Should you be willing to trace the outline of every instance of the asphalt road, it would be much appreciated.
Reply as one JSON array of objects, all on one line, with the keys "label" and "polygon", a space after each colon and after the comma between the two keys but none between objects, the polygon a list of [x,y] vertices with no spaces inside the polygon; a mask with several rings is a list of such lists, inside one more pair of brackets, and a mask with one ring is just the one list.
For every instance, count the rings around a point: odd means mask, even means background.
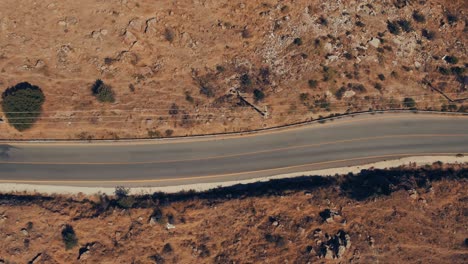
[{"label": "asphalt road", "polygon": [[0,143],[0,182],[21,182],[25,183],[96,186],[113,186],[118,185],[141,186],[163,186],[193,183],[229,181],[311,170],[361,164],[407,156],[426,155],[454,155],[458,153],[468,153],[468,116],[458,116],[419,114],[380,114],[343,118],[321,124],[314,124],[291,129],[266,132],[244,136],[232,136],[184,140],[99,143]]}]

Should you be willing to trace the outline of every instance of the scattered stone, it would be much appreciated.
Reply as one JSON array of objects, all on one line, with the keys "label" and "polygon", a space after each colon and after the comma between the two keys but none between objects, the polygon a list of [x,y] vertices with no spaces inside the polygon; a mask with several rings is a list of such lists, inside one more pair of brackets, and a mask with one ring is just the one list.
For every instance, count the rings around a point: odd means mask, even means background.
[{"label": "scattered stone", "polygon": [[156,216],[155,218],[154,216],[150,218],[149,224],[151,225],[155,225],[157,222]]},{"label": "scattered stone", "polygon": [[338,259],[343,257],[347,250],[351,247],[351,243],[349,234],[342,230],[340,230],[336,235],[332,236],[325,235],[326,241],[320,242],[319,247],[319,252],[318,256],[322,258],[329,259]]},{"label": "scattered stone", "polygon": [[335,215],[336,216],[340,216],[340,214],[336,211],[329,209],[325,209],[325,210],[319,213],[319,214],[324,222],[330,223],[334,222]]},{"label": "scattered stone", "polygon": [[77,260],[80,260],[81,259],[88,254],[89,254],[89,250],[95,245],[95,242],[91,242],[93,243],[88,243],[84,246],[79,249],[79,254],[77,258]]},{"label": "scattered stone", "polygon": [[372,38],[369,42],[370,45],[376,48],[378,48],[379,47],[381,42],[380,41],[378,38]]},{"label": "scattered stone", "polygon": [[313,237],[318,237],[322,235],[322,230],[318,228],[316,229],[315,229],[313,233]]},{"label": "scattered stone", "polygon": [[375,239],[371,236],[368,237],[368,242],[371,247],[374,247],[375,241]]},{"label": "scattered stone", "polygon": [[29,234],[29,233],[26,228],[22,228],[21,231],[21,232],[24,236],[28,236]]},{"label": "scattered stone", "polygon": [[167,230],[174,229],[175,229],[175,225],[173,225],[169,223],[166,224],[166,228]]},{"label": "scattered stone", "polygon": [[418,198],[418,194],[416,190],[413,189],[408,191],[411,199],[416,200]]},{"label": "scattered stone", "polygon": [[278,226],[279,225],[278,221],[275,221],[271,224],[274,226]]}]

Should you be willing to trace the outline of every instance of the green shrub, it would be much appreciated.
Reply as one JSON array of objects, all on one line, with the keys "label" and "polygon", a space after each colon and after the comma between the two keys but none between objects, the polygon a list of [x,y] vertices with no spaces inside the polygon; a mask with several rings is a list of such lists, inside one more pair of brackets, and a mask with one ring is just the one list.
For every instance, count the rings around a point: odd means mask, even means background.
[{"label": "green shrub", "polygon": [[446,15],[448,23],[451,25],[457,22],[458,22],[458,18],[455,14],[448,12]]},{"label": "green shrub", "polygon": [[450,68],[451,73],[458,76],[462,76],[465,72],[465,68],[459,67],[451,67],[451,70]]},{"label": "green shrub", "polygon": [[301,38],[295,38],[293,42],[295,45],[300,46],[304,43],[303,42]]},{"label": "green shrub", "polygon": [[324,26],[328,26],[328,21],[325,17],[321,16],[318,20],[318,22],[319,24]]},{"label": "green shrub", "polygon": [[388,21],[387,22],[387,28],[389,31],[391,33],[395,35],[399,35],[401,32],[401,30],[398,24],[399,23]]},{"label": "green shrub", "polygon": [[174,40],[175,34],[173,29],[171,28],[166,28],[164,32],[164,36],[166,40],[172,43]]},{"label": "green shrub", "polygon": [[168,113],[173,116],[177,115],[179,112],[179,106],[178,108],[177,104],[173,103],[171,106],[171,107]]},{"label": "green shrub", "polygon": [[416,103],[414,99],[412,98],[404,98],[403,103],[405,107],[410,108],[414,108],[416,105]]},{"label": "green shrub", "polygon": [[121,208],[127,209],[132,208],[136,201],[134,197],[132,196],[128,196],[120,198],[117,201],[117,205]]},{"label": "green shrub", "polygon": [[19,131],[23,131],[29,128],[33,125],[41,114],[42,110],[42,106],[45,100],[45,96],[40,88],[29,83],[25,82],[16,85],[5,90],[2,95],[2,108],[10,124]]},{"label": "green shrub", "polygon": [[309,94],[307,93],[301,93],[300,96],[300,100],[303,102],[307,101],[309,98]]},{"label": "green shrub", "polygon": [[67,224],[63,229],[61,233],[63,242],[64,242],[66,250],[67,250],[71,249],[77,245],[78,241],[77,237],[74,230],[72,226]]},{"label": "green shrub", "polygon": [[240,78],[240,82],[242,86],[250,86],[252,83],[252,81],[249,75],[247,74],[243,74]]},{"label": "green shrub", "polygon": [[451,71],[450,73],[450,70],[444,67],[438,67],[438,70],[441,74],[446,75],[450,75]]},{"label": "green shrub", "polygon": [[101,102],[111,102],[109,103],[115,102],[115,96],[111,86],[105,84],[102,80],[99,79],[98,78],[92,86],[91,91],[92,89],[92,94]]},{"label": "green shrub", "polygon": [[156,130],[148,130],[148,137],[151,138],[161,138],[162,136],[161,132],[160,132]]},{"label": "green shrub", "polygon": [[402,19],[404,20],[398,20],[397,22],[399,26],[400,26],[402,30],[408,33],[412,31],[413,31],[413,29],[410,21],[406,20]]},{"label": "green shrub", "polygon": [[165,132],[165,136],[167,137],[171,137],[173,135],[174,131],[175,130],[169,129],[168,128]]},{"label": "green shrub", "polygon": [[185,94],[185,100],[189,102],[190,103],[194,103],[194,98],[192,97],[190,92],[188,91],[186,91]]},{"label": "green shrub", "polygon": [[246,39],[249,38],[253,37],[252,36],[252,33],[251,32],[248,28],[244,28],[241,33],[242,37]]},{"label": "green shrub", "polygon": [[434,31],[426,30],[428,29],[423,29],[422,32],[422,36],[429,40],[434,40],[436,36],[436,33]]},{"label": "green shrub", "polygon": [[344,94],[347,90],[344,86],[342,87],[338,90],[335,93],[336,98],[340,100],[341,100]]},{"label": "green shrub", "polygon": [[375,83],[374,86],[374,88],[380,91],[384,88],[383,87],[381,83]]},{"label": "green shrub", "polygon": [[315,80],[312,79],[308,81],[308,84],[310,88],[316,88],[318,86],[318,82],[319,81]]},{"label": "green shrub", "polygon": [[359,21],[358,20],[355,24],[356,26],[361,27],[365,27],[365,24],[363,22]]},{"label": "green shrub", "polygon": [[426,20],[425,16],[418,11],[414,11],[412,15],[413,19],[417,22],[420,23],[424,23]]},{"label": "green shrub", "polygon": [[217,65],[216,68],[217,71],[221,73],[225,71],[225,68],[221,65]]},{"label": "green shrub", "polygon": [[253,93],[255,101],[259,101],[263,100],[265,96],[264,92],[260,91],[262,90],[256,89],[253,92]]},{"label": "green shrub", "polygon": [[210,86],[206,85],[202,85],[200,88],[200,94],[202,94],[208,97],[214,97],[214,94],[213,90]]},{"label": "green shrub", "polygon": [[119,186],[115,187],[114,195],[115,194],[117,198],[120,198],[128,196],[129,192],[130,192],[130,188],[127,188],[123,186]]},{"label": "green shrub", "polygon": [[445,56],[444,60],[448,63],[453,64],[457,64],[459,60],[458,59],[457,57],[453,56]]}]

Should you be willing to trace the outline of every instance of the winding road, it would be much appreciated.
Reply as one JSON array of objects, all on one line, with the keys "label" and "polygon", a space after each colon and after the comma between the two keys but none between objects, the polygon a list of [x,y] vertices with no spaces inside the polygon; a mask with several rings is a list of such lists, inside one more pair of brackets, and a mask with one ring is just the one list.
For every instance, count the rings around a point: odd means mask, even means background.
[{"label": "winding road", "polygon": [[0,143],[0,182],[89,186],[113,186],[117,185],[138,186],[166,186],[195,183],[241,180],[287,173],[362,164],[408,156],[429,155],[455,155],[459,153],[468,154],[468,116],[403,113],[387,113],[341,118],[321,124],[317,123],[293,128],[274,130],[245,135],[217,136],[187,139],[144,141],[87,143],[64,142],[60,143]]}]

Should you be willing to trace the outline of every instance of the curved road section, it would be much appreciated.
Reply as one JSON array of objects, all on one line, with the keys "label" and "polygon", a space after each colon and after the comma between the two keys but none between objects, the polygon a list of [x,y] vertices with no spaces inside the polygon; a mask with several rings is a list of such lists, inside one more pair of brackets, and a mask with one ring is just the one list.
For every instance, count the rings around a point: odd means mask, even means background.
[{"label": "curved road section", "polygon": [[289,129],[271,131],[242,136],[211,137],[191,139],[125,142],[91,143],[0,143],[0,182],[89,186],[113,186],[117,185],[138,186],[165,186],[209,182],[235,181],[287,173],[354,165],[409,156],[426,155],[454,155],[468,152],[468,116],[461,116],[422,114],[376,114],[370,115],[341,118],[321,124],[315,124]]}]

